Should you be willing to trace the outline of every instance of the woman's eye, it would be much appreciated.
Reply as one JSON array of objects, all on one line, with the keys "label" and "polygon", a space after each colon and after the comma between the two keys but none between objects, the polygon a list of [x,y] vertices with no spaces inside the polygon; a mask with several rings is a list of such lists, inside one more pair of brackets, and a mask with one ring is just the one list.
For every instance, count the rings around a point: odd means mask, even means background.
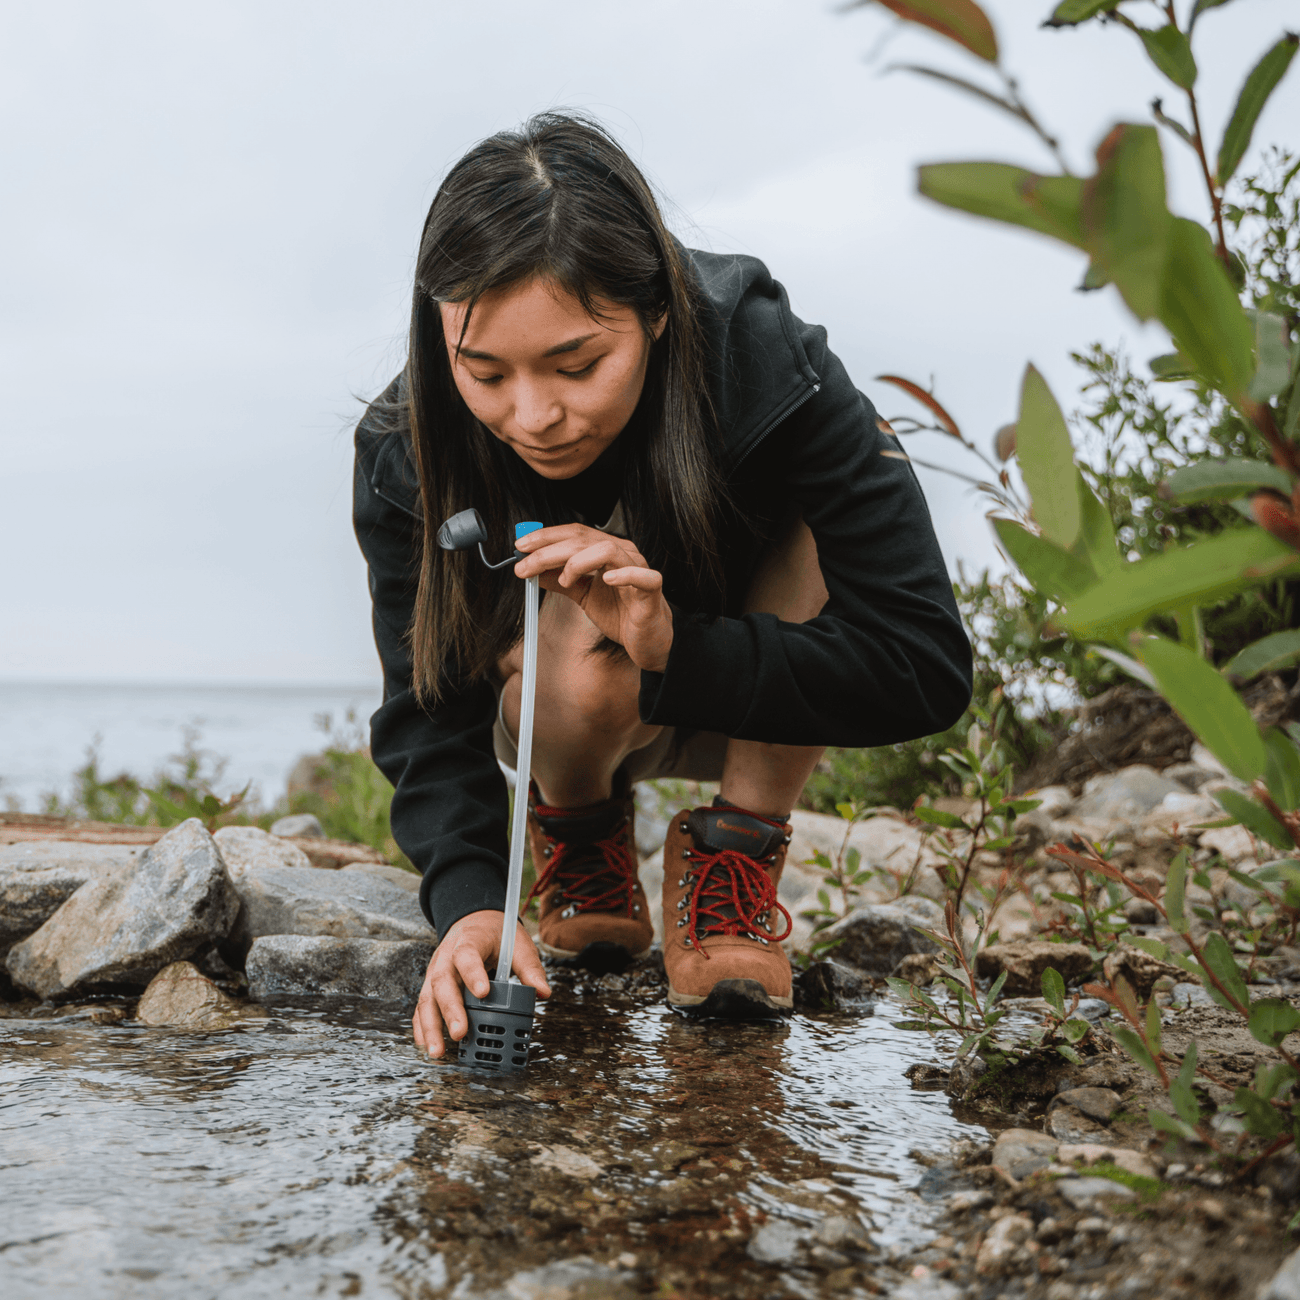
[{"label": "woman's eye", "polygon": [[577,370],[560,370],[559,373],[568,377],[580,377],[592,372],[598,363],[599,358],[596,358],[585,366]]},{"label": "woman's eye", "polygon": [[496,385],[503,377],[499,374],[495,375],[483,376],[476,375],[470,372],[475,382],[484,385]]}]

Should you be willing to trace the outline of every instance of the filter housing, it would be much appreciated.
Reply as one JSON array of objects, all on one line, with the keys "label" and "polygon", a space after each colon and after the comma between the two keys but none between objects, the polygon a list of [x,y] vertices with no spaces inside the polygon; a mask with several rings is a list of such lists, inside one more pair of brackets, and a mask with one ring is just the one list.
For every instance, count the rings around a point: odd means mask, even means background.
[{"label": "filter housing", "polygon": [[464,992],[464,1001],[469,1021],[469,1030],[459,1045],[459,1065],[466,1068],[503,1073],[520,1073],[526,1068],[533,1027],[536,996],[535,989],[514,981],[491,980],[489,996],[484,999],[477,998],[467,988]]}]

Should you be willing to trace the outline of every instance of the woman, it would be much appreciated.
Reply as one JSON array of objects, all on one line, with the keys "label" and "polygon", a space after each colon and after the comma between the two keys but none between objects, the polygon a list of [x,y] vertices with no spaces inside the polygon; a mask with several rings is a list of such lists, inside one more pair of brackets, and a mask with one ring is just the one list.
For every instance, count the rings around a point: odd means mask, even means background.
[{"label": "woman", "polygon": [[[826,345],[825,331],[796,320],[780,287],[757,260],[684,250],[667,231],[646,181],[598,124],[550,113],[477,145],[448,174],[430,208],[419,250],[407,366],[358,427],[354,524],[368,564],[385,701],[372,720],[372,756],[394,785],[392,833],[423,874],[421,904],[440,937],[412,1020],[416,1041],[435,1057],[467,1030],[461,987],[485,997],[505,906],[507,790],[496,759],[512,764],[520,697],[521,577],[538,576],[544,589],[529,830],[540,907],[538,947],[549,956],[609,966],[648,950],[653,930],[636,870],[631,783],[664,774],[722,781],[716,802],[673,818],[664,848],[664,956],[672,1004],[720,1015],[770,1014],[791,1005],[787,914],[776,897],[793,808],[825,745],[876,746],[946,729],[968,704],[971,658],[919,485],[891,435]],[[472,505],[506,554],[515,520],[542,519],[512,571],[488,572],[475,555],[438,550],[439,522]],[[513,966],[519,979],[550,995],[537,949],[520,927]]]}]

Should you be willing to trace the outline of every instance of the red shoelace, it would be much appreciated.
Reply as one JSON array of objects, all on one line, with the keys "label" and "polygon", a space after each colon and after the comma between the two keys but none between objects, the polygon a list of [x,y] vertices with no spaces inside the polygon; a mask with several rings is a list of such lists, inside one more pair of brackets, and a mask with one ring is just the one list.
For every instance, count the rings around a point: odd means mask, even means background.
[{"label": "red shoelace", "polygon": [[[750,934],[757,940],[780,942],[792,933],[792,918],[787,909],[779,902],[775,885],[765,868],[754,859],[734,850],[723,850],[713,853],[692,849],[686,854],[695,877],[690,895],[688,926],[689,942],[709,960],[709,954],[699,941],[698,925],[704,919],[704,936]],[[772,910],[780,911],[786,921],[786,929],[779,935],[761,929]]]},{"label": "red shoelace", "polygon": [[[629,917],[633,917],[634,889],[637,878],[636,863],[628,846],[625,820],[612,835],[604,839],[587,843],[571,843],[547,837],[552,853],[524,903],[524,911],[535,897],[539,897],[553,886],[559,885],[565,902],[577,912],[621,912]],[[536,811],[544,816],[553,814],[559,810],[536,804]]]}]

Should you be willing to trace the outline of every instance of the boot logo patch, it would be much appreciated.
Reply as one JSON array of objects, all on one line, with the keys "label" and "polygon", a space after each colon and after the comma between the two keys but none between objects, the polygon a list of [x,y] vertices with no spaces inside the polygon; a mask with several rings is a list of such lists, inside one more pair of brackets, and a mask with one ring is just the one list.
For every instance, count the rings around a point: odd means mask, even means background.
[{"label": "boot logo patch", "polygon": [[715,823],[718,828],[753,839],[767,839],[766,833],[747,827],[726,821],[719,817]]}]

